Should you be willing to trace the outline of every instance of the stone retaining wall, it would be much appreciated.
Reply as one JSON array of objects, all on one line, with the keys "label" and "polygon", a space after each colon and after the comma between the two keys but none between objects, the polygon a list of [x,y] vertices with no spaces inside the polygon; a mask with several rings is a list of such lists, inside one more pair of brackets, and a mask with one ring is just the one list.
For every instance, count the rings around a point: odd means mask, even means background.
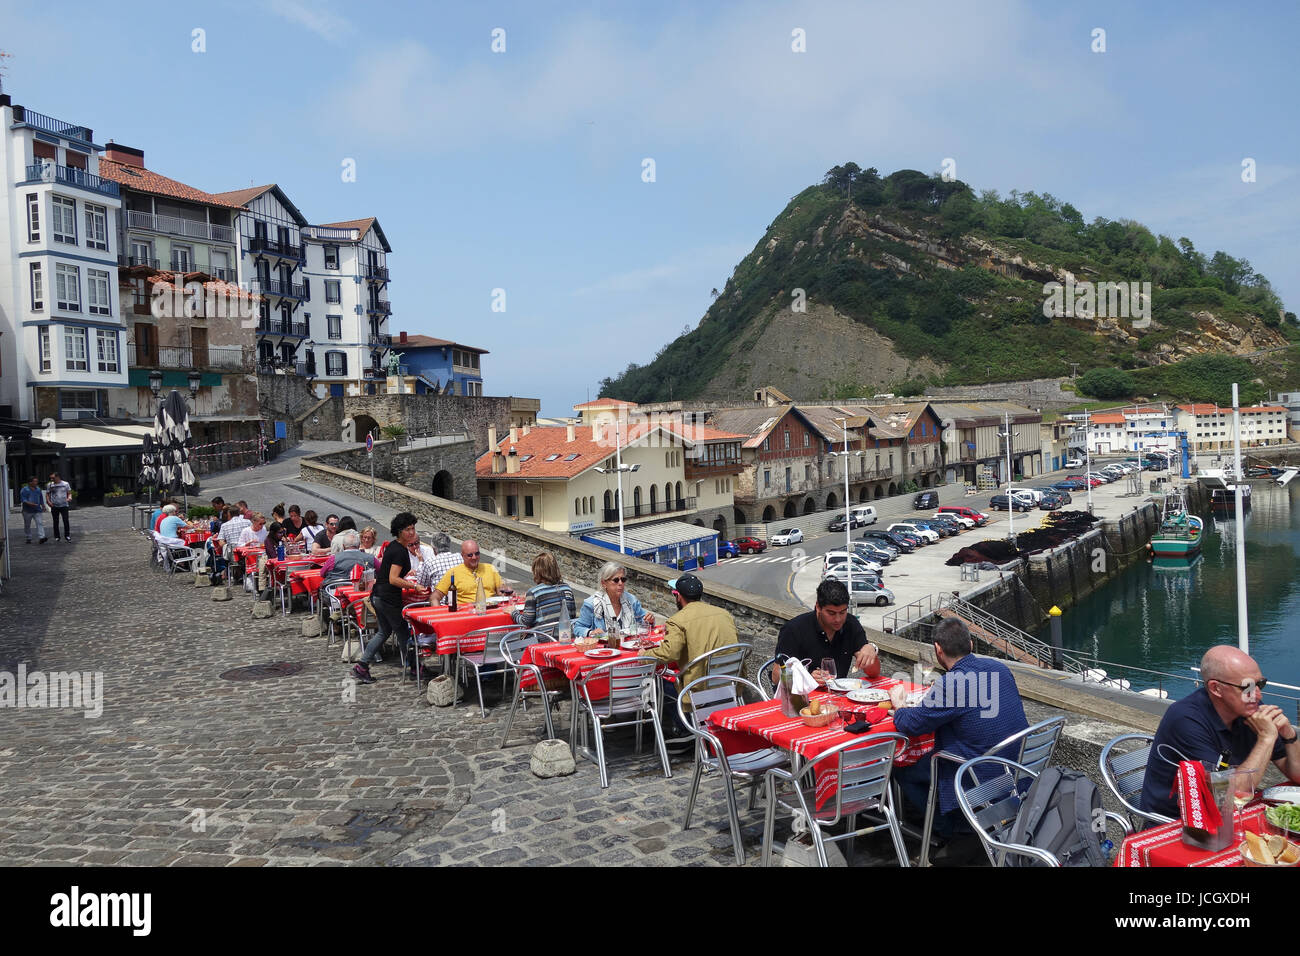
[{"label": "stone retaining wall", "polygon": [[[374,444],[374,471],[376,479],[401,485],[418,492],[431,494],[435,476],[444,471],[450,475],[451,492],[450,499],[472,509],[477,503],[476,483],[474,475],[475,450],[470,440],[426,447],[400,448],[395,440],[382,440]],[[363,476],[366,486],[365,496],[369,495],[370,458],[363,448],[314,456],[312,461]]]}]

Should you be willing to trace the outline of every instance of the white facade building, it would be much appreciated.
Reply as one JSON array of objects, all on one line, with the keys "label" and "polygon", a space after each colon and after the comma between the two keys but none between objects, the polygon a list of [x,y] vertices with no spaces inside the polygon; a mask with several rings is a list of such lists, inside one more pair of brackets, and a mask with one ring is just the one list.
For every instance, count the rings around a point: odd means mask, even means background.
[{"label": "white facade building", "polygon": [[306,310],[310,337],[307,350],[300,358],[316,383],[318,394],[358,394],[378,387],[386,378],[385,362],[391,341],[388,323],[392,312],[387,292],[389,273],[386,256],[392,251],[376,218],[308,226],[303,231],[306,264],[303,272],[310,294]]},{"label": "white facade building", "polygon": [[[1231,451],[1234,447],[1233,413],[1232,407],[1201,403],[1176,407],[1176,415],[1179,429],[1187,431],[1192,452]],[[1287,408],[1280,406],[1246,406],[1240,408],[1241,444],[1243,448],[1280,444],[1289,441]]]},{"label": "white facade building", "polygon": [[8,95],[0,95],[0,165],[4,179],[0,207],[6,225],[0,236],[0,416],[29,421],[56,420],[101,416],[115,406],[109,391],[128,386],[118,279],[118,222],[121,206],[118,184],[98,177],[99,150],[89,130],[12,104]]}]

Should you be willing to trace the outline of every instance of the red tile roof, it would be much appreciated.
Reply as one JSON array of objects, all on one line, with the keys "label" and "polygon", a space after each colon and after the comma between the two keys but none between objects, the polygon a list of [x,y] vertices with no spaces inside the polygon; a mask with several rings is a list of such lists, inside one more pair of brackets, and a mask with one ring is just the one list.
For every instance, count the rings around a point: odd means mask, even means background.
[{"label": "red tile roof", "polygon": [[242,208],[238,205],[219,195],[208,193],[139,166],[125,164],[101,157],[99,165],[99,175],[128,188],[145,193],[229,208]]},{"label": "red tile roof", "polygon": [[[145,278],[149,280],[150,286],[165,289],[175,289],[175,273],[163,270],[155,270],[140,266],[119,269],[119,285],[129,286],[133,278]],[[202,284],[204,288],[216,292],[223,293],[229,298],[242,297],[257,301],[261,300],[263,296],[245,289],[241,289],[238,284],[215,279],[208,277]],[[184,274],[185,283],[198,280],[198,276],[209,276],[202,272],[189,272]]]},{"label": "red tile roof", "polygon": [[267,191],[275,187],[275,183],[238,190],[229,191],[213,194],[218,198],[238,207],[242,207]]},{"label": "red tile roof", "polygon": [[1093,425],[1102,424],[1124,424],[1126,420],[1122,413],[1103,412],[1091,415],[1090,420]]},{"label": "red tile roof", "polygon": [[362,237],[371,227],[376,222],[376,217],[369,217],[363,219],[317,224],[324,228],[356,229]]},{"label": "red tile roof", "polygon": [[400,341],[400,332],[393,335],[392,347],[399,349],[405,347],[417,348],[432,347],[455,347],[481,354],[489,354],[488,350],[430,336],[420,335],[408,333],[405,341]]}]

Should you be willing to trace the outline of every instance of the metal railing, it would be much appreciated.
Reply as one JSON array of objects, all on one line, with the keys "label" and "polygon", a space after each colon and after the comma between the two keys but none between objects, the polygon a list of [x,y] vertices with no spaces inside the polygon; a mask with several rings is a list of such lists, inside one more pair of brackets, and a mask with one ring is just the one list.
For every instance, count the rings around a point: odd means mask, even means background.
[{"label": "metal railing", "polygon": [[161,268],[160,260],[155,258],[151,258],[119,255],[119,265],[123,267],[128,267],[143,266],[157,270]]},{"label": "metal railing", "polygon": [[26,166],[27,182],[56,182],[61,184],[77,186],[109,196],[117,197],[121,194],[119,184],[78,168],[59,165],[47,161]]},{"label": "metal railing", "polygon": [[253,236],[248,239],[250,253],[265,253],[290,258],[303,259],[303,246],[289,243],[282,243],[278,240],[267,237]]},{"label": "metal railing", "polygon": [[305,287],[301,284],[286,281],[282,279],[270,278],[262,278],[254,281],[253,291],[275,296],[300,299],[306,299]]},{"label": "metal railing", "polygon": [[371,347],[391,347],[393,337],[389,334],[377,334],[371,333],[368,342]]},{"label": "metal railing", "polygon": [[254,364],[252,352],[237,346],[233,347],[212,346],[208,347],[159,347],[148,350],[140,350],[136,343],[127,343],[127,359],[129,367],[148,368],[173,368],[177,369],[200,368],[213,368],[239,370],[250,370]]},{"label": "metal railing", "polygon": [[127,227],[168,234],[233,243],[234,235],[232,227],[179,217],[166,216],[135,210],[127,210]]},{"label": "metal railing", "polygon": [[367,312],[374,314],[391,315],[392,310],[390,302],[384,299],[371,300],[367,305]]},{"label": "metal railing", "polygon": [[384,281],[388,281],[390,277],[389,270],[383,266],[374,266],[367,264],[365,268],[365,272],[366,278]]},{"label": "metal railing", "polygon": [[358,237],[356,229],[351,228],[308,226],[302,228],[301,232],[304,237],[320,240],[335,239],[355,242]]},{"label": "metal railing", "polygon": [[301,337],[305,338],[308,334],[307,323],[268,322],[264,321],[258,324],[257,333],[264,335],[284,335]]},{"label": "metal railing", "polygon": [[68,123],[24,107],[13,106],[14,121],[51,133],[88,142],[92,140],[93,133],[89,128]]},{"label": "metal railing", "polygon": [[[652,505],[647,503],[625,506],[623,510],[623,518],[634,518],[685,511],[694,510],[696,506],[696,497],[676,499],[670,502],[656,502]],[[613,522],[619,520],[619,513],[617,508],[603,510],[605,522]]]}]

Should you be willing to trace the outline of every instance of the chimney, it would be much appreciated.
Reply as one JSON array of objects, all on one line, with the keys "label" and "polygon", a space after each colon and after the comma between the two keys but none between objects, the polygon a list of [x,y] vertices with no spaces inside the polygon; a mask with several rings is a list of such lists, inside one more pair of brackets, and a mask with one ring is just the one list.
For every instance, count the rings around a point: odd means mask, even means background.
[{"label": "chimney", "polygon": [[601,438],[601,427],[599,422],[593,422],[591,427],[592,431],[592,441],[598,443]]},{"label": "chimney", "polygon": [[498,442],[497,433],[495,425],[489,425],[487,429],[487,438],[489,450],[496,454]]},{"label": "chimney", "polygon": [[[509,430],[509,440],[512,445],[518,442],[518,430],[516,426],[512,424]],[[510,451],[514,452],[513,447]]]},{"label": "chimney", "polygon": [[506,474],[518,474],[520,467],[519,458],[517,449],[512,445],[506,458]]},{"label": "chimney", "polygon": [[399,334],[399,344],[404,345],[408,343],[407,331],[401,331]]},{"label": "chimney", "polygon": [[498,451],[494,449],[491,453],[491,468],[492,474],[500,474],[504,469],[503,455]]},{"label": "chimney", "polygon": [[575,424],[568,424],[566,428],[566,443],[572,443],[575,439]]},{"label": "chimney", "polygon": [[104,158],[117,162],[123,165],[144,168],[143,160],[144,154],[143,150],[115,143],[110,140],[105,149]]},{"label": "chimney", "polygon": [[529,435],[530,431],[530,426],[526,424],[522,426],[522,435],[525,436]]}]

